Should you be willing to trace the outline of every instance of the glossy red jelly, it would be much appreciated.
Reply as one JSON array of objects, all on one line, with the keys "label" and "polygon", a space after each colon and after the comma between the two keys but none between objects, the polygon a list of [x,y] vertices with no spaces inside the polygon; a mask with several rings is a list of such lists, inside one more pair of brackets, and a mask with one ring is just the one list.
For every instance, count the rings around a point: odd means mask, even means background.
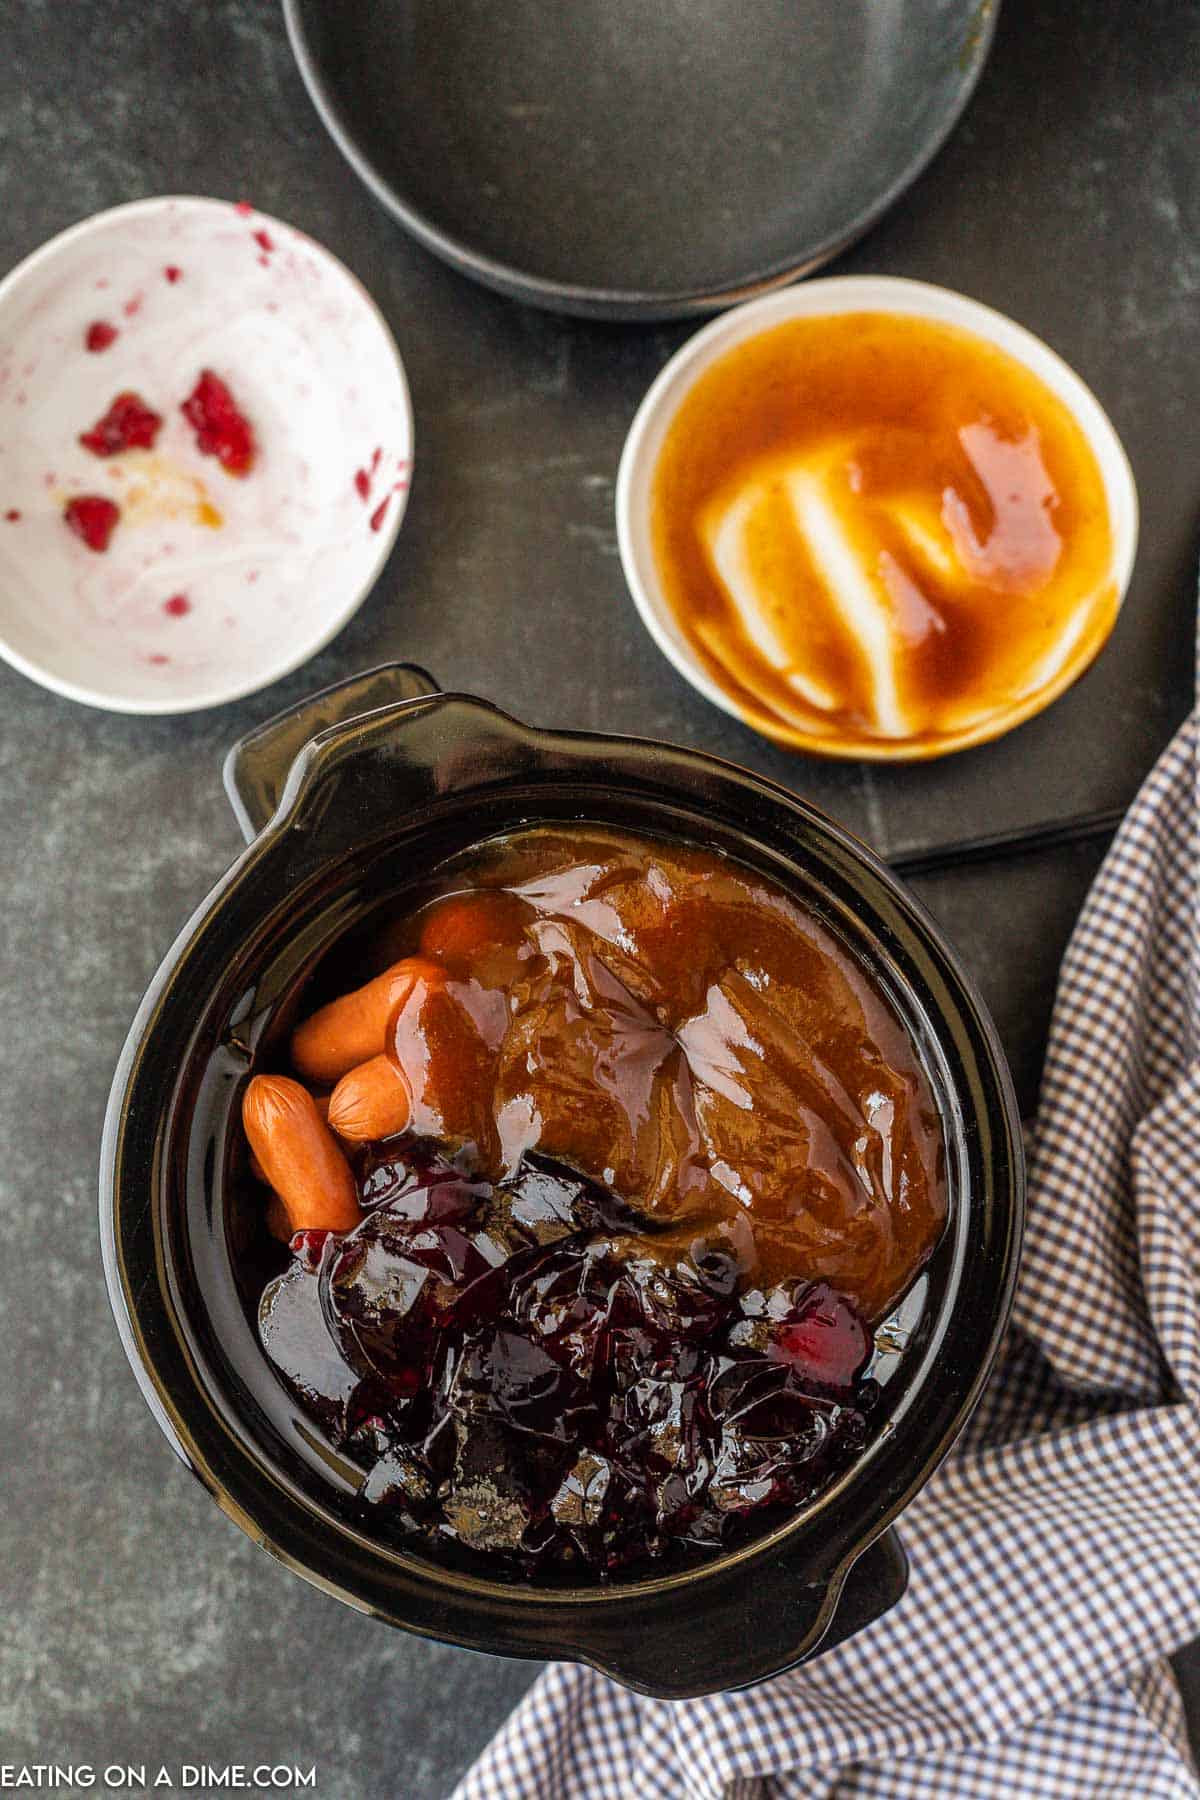
[{"label": "glossy red jelly", "polygon": [[107,497],[94,495],[82,495],[69,500],[64,508],[63,517],[68,528],[93,552],[102,553],[106,551],[120,516],[120,510],[116,503]]},{"label": "glossy red jelly", "polygon": [[152,449],[164,420],[133,391],[123,391],[116,396],[107,411],[91,429],[79,435],[80,444],[98,457],[107,458],[135,448]]},{"label": "glossy red jelly", "polygon": [[262,1345],[297,1400],[362,1472],[360,1499],[372,1505],[371,1527],[524,1573],[595,1577],[731,1547],[813,1496],[860,1446],[877,1387],[862,1375],[873,1346],[861,1317],[827,1283],[794,1282],[739,1290],[740,1266],[726,1236],[693,1242],[677,1261],[640,1251],[655,1227],[611,1192],[543,1159],[528,1159],[513,1179],[497,1184],[470,1178],[412,1139],[368,1146],[357,1173],[365,1221],[350,1234],[299,1232],[290,1266],[267,1286],[259,1309]]},{"label": "glossy red jelly", "polygon": [[195,431],[197,446],[201,453],[214,456],[229,474],[241,477],[248,473],[255,459],[256,447],[252,427],[238,406],[227,384],[212,371],[205,369],[201,374],[194,389],[180,409]]}]

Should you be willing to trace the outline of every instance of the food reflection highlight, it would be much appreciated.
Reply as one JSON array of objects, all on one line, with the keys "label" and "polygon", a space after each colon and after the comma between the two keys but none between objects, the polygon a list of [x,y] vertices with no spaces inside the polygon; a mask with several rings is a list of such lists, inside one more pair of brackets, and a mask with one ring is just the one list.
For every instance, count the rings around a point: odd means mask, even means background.
[{"label": "food reflection highlight", "polygon": [[1113,538],[1102,473],[1083,433],[1063,402],[1015,359],[960,328],[895,314],[851,313],[790,320],[732,347],[695,381],[668,427],[654,473],[651,522],[655,566],[676,624],[713,678],[753,725],[788,743],[845,754],[935,754],[986,737],[1039,709],[1086,666],[1111,628],[1118,604]]},{"label": "food reflection highlight", "polygon": [[862,1446],[878,1391],[872,1336],[934,1249],[946,1217],[942,1129],[914,1043],[889,1003],[830,929],[773,884],[713,853],[583,825],[523,831],[481,846],[440,870],[433,897],[391,921],[358,956],[359,987],[336,993],[292,1032],[289,1074],[256,1074],[243,1099],[246,1138],[294,1257],[262,1294],[259,1329],[266,1352],[300,1403],[359,1467],[374,1528],[439,1554],[496,1556],[511,1572],[606,1575],[731,1547],[817,1493]]}]

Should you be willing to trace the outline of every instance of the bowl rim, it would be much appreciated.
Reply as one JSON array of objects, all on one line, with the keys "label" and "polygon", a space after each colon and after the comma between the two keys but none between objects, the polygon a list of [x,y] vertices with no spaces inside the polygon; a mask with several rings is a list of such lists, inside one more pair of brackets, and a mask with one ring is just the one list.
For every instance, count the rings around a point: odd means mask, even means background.
[{"label": "bowl rim", "polygon": [[[359,584],[298,648],[292,647],[241,680],[214,683],[189,698],[120,695],[100,686],[68,680],[15,648],[8,640],[0,615],[0,658],[22,675],[63,698],[101,710],[129,716],[176,716],[208,709],[240,700],[286,677],[323,650],[360,609],[374,589],[392,551],[407,510],[415,461],[414,413],[406,369],[392,330],[376,301],[356,274],[317,239],[288,221],[253,206],[252,217],[302,243],[346,282],[351,292],[375,322],[397,382],[397,403],[407,442],[411,481],[395,495],[370,564]],[[240,203],[213,196],[175,193],[143,197],[88,215],[40,244],[0,279],[0,318],[23,284],[75,244],[122,222],[183,207],[226,215]]]},{"label": "bowl rim", "polygon": [[[849,1570],[932,1473],[962,1428],[994,1363],[1009,1313],[1019,1262],[1024,1206],[1024,1172],[1017,1104],[995,1028],[973,982],[920,902],[845,828],[769,780],[700,752],[643,739],[536,730],[469,696],[449,694],[409,702],[321,731],[297,757],[271,824],[239,857],[183,929],[158,970],[132,1025],[115,1076],[103,1128],[99,1198],[104,1273],[123,1346],[151,1410],[175,1450],[240,1527],[300,1575],[351,1604],[412,1630],[478,1648],[525,1656],[566,1655],[589,1663],[646,1692],[668,1691],[632,1677],[602,1637],[616,1613],[663,1608],[682,1587],[703,1588],[712,1605],[756,1568],[782,1574],[807,1550],[808,1591],[825,1583],[817,1622],[826,1629]],[[993,1219],[976,1255],[1000,1258],[999,1280],[988,1286],[985,1331],[959,1315],[956,1348],[961,1352],[964,1331],[973,1341],[968,1366],[955,1368],[950,1405],[926,1370],[904,1410],[924,1406],[920,1460],[884,1477],[896,1434],[870,1447],[877,1485],[869,1490],[861,1457],[817,1499],[764,1538],[697,1567],[635,1582],[571,1589],[523,1588],[449,1571],[379,1543],[295,1488],[260,1446],[247,1451],[250,1429],[241,1424],[233,1444],[243,1491],[249,1473],[258,1510],[233,1497],[228,1471],[196,1442],[195,1416],[215,1409],[190,1352],[186,1354],[188,1418],[181,1414],[162,1366],[164,1352],[148,1345],[141,1326],[147,1310],[181,1335],[163,1296],[170,1285],[154,1220],[168,1125],[181,1075],[165,1075],[151,1058],[156,1147],[142,1158],[144,1184],[131,1199],[125,1150],[130,1113],[157,1018],[189,975],[188,960],[225,900],[261,879],[259,865],[314,834],[294,829],[311,803],[314,819],[329,815],[330,784],[354,757],[376,747],[386,751],[399,712],[425,717],[440,756],[455,739],[455,721],[530,750],[587,763],[593,788],[632,773],[613,761],[667,758],[669,771],[650,797],[664,799],[680,766],[717,778],[744,801],[748,788],[771,808],[829,839],[834,853],[817,883],[830,889],[839,857],[877,884],[952,997],[928,1002],[950,1027],[961,1026],[992,1153],[975,1152],[983,1186],[959,1224],[954,1296],[943,1301],[934,1336],[949,1339],[973,1242],[964,1235],[967,1217]],[[132,1291],[125,1264],[121,1216],[136,1204],[138,1233],[150,1226],[155,1236],[156,1292]],[[268,1536],[264,1476],[274,1483],[273,1503],[283,1503],[292,1548]],[[825,1512],[817,1546],[801,1535],[857,1477],[853,1519]],[[414,1587],[443,1596],[435,1623],[405,1613]],[[332,1525],[333,1556],[305,1555],[293,1547]],[[387,1563],[387,1591],[358,1575],[354,1556]],[[768,858],[786,860],[761,827],[747,831]],[[254,895],[260,919],[284,902]],[[711,1685],[687,1688],[676,1680],[669,1697],[712,1691]],[[478,810],[494,785],[465,790]],[[375,842],[359,825],[356,842]],[[747,1678],[778,1672],[786,1661]],[[675,795],[696,809],[697,797]],[[453,1598],[463,1599],[449,1623]]]},{"label": "bowl rim", "polygon": [[[663,655],[695,690],[749,729],[790,749],[832,760],[902,762],[930,760],[994,740],[1043,711],[1085,673],[1103,649],[1120,616],[1135,563],[1139,531],[1138,495],[1131,464],[1116,429],[1095,394],[1068,362],[1043,339],[1010,316],[957,290],[911,278],[891,275],[848,275],[820,278],[781,293],[768,293],[716,318],[688,339],[667,361],[644,394],[627,432],[618,467],[614,503],[619,556],[628,590],[643,625]],[[925,319],[965,331],[1018,361],[1064,404],[1084,435],[1103,480],[1113,534],[1112,568],[1117,597],[1110,626],[1083,665],[1067,664],[1064,673],[1024,703],[1009,708],[949,744],[846,745],[771,730],[757,718],[749,718],[705,667],[678,626],[658,576],[648,529],[649,492],[665,435],[691,388],[722,356],[739,344],[794,319],[844,315],[859,312]]]},{"label": "bowl rim", "polygon": [[916,181],[947,143],[973,96],[988,61],[999,15],[1000,0],[974,0],[974,15],[961,59],[962,79],[952,105],[889,184],[836,230],[831,230],[801,254],[776,260],[731,283],[672,290],[612,287],[539,275],[480,251],[460,235],[444,229],[404,195],[379,168],[328,81],[304,15],[304,0],[282,0],[285,24],[297,67],[318,117],[348,164],[384,209],[432,253],[463,274],[507,296],[547,310],[580,317],[616,320],[666,321],[728,308],[796,281],[828,262],[868,232]]}]

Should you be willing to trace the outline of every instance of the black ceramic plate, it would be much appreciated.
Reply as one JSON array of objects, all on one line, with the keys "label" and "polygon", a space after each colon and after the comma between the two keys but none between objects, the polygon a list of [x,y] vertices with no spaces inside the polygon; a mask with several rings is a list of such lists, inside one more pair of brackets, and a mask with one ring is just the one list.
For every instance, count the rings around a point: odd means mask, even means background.
[{"label": "black ceramic plate", "polygon": [[940,146],[965,106],[986,58],[999,0],[283,0],[291,40],[305,81],[326,125],[352,165],[394,215],[428,247],[467,274],[516,297],[561,311],[614,318],[667,318],[724,305],[812,270],[864,232],[911,183]]}]

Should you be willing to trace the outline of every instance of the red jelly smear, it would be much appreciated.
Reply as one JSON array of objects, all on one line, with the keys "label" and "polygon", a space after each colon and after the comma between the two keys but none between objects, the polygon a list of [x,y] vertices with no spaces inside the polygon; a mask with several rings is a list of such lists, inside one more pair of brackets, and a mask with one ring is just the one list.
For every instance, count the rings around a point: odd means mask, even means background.
[{"label": "red jelly smear", "polygon": [[294,1256],[311,1272],[316,1272],[319,1267],[325,1243],[333,1234],[326,1229],[311,1228],[295,1232],[290,1240],[290,1248]]},{"label": "red jelly smear", "polygon": [[377,532],[381,529],[385,519],[389,503],[390,496],[383,500],[373,512],[370,518],[370,527],[372,531]]},{"label": "red jelly smear", "polygon": [[96,320],[88,326],[85,336],[85,347],[88,352],[99,353],[109,348],[119,335],[117,328],[103,320]]},{"label": "red jelly smear", "polygon": [[153,411],[136,393],[127,390],[117,395],[105,415],[87,432],[80,434],[79,443],[98,457],[110,457],[133,448],[152,448],[163,423],[162,416]]},{"label": "red jelly smear", "polygon": [[183,273],[181,268],[175,265],[168,265],[163,269],[164,276],[168,283],[174,285],[181,279]]},{"label": "red jelly smear", "polygon": [[4,518],[9,522],[18,522],[22,516],[19,509],[11,508],[5,512]]},{"label": "red jelly smear", "polygon": [[847,1300],[823,1282],[738,1292],[741,1270],[726,1239],[698,1240],[674,1259],[638,1249],[653,1226],[610,1191],[538,1156],[501,1184],[469,1179],[416,1139],[400,1138],[365,1147],[357,1176],[365,1221],[349,1234],[304,1232],[292,1240],[293,1260],[262,1296],[258,1326],[265,1351],[300,1405],[363,1472],[362,1501],[371,1508],[371,1527],[468,1567],[482,1557],[526,1576],[612,1575],[656,1563],[700,1560],[775,1525],[827,1483],[860,1450],[878,1387],[863,1377],[871,1336]]},{"label": "red jelly smear", "polygon": [[120,516],[120,509],[110,498],[94,495],[84,495],[70,499],[64,509],[64,519],[69,529],[83,541],[91,551],[105,552]]},{"label": "red jelly smear", "polygon": [[[381,448],[377,447],[373,452],[369,465],[356,471],[354,478],[355,489],[365,504],[370,496],[373,479],[378,470],[382,454]],[[373,529],[379,529],[374,524]]]},{"label": "red jelly smear", "polygon": [[192,393],[183,404],[181,410],[196,433],[197,446],[202,453],[215,456],[225,470],[232,475],[245,476],[255,460],[256,448],[252,427],[238,407],[227,385],[212,370],[203,370]]},{"label": "red jelly smear", "polygon": [[275,247],[269,233],[264,229],[258,229],[252,234],[255,241],[263,252],[271,253]]},{"label": "red jelly smear", "polygon": [[191,603],[185,594],[179,593],[172,596],[164,602],[163,609],[166,614],[173,617],[183,617],[191,611]]}]

